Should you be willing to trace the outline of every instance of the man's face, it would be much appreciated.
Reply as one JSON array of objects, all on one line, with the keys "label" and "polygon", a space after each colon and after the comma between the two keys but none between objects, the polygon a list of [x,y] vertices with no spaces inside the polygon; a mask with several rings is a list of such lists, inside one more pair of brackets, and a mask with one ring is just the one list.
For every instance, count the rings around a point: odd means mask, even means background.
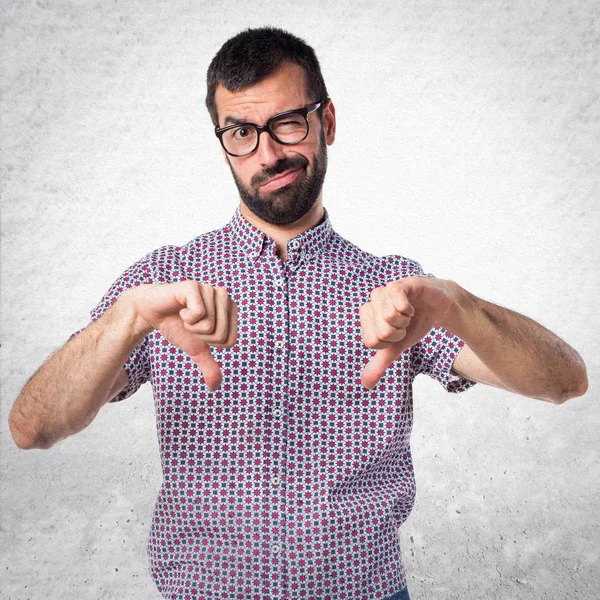
[{"label": "man's face", "polygon": [[[241,199],[250,211],[262,220],[275,225],[286,225],[297,221],[309,211],[320,196],[327,166],[327,145],[333,143],[335,131],[335,120],[333,105],[327,106],[322,124],[317,111],[308,114],[309,130],[307,138],[300,143],[292,146],[279,144],[265,132],[260,136],[259,146],[253,154],[243,157],[225,156],[239,191]],[[238,92],[230,92],[222,86],[218,86],[215,97],[220,127],[231,124],[231,119],[241,120],[262,125],[275,114],[309,105],[322,99],[306,97],[303,69],[297,65],[288,63],[271,76],[252,87]]]}]

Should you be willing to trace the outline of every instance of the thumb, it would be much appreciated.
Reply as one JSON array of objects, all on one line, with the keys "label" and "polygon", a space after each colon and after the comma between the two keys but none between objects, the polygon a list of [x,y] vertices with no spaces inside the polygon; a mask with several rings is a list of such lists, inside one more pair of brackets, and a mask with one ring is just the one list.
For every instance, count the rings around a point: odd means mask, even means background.
[{"label": "thumb", "polygon": [[199,368],[210,391],[214,391],[219,388],[222,382],[222,375],[220,367],[212,355],[209,345],[201,340],[195,340],[193,353],[188,353],[190,357]]},{"label": "thumb", "polygon": [[164,319],[160,327],[160,331],[165,338],[172,344],[180,349],[191,358],[200,370],[210,391],[214,391],[221,385],[222,377],[221,370],[218,364],[214,359],[211,353],[209,344],[201,339],[199,336],[185,329],[184,322],[177,313]]},{"label": "thumb", "polygon": [[364,387],[370,390],[375,387],[387,369],[402,353],[406,349],[404,339],[385,348],[379,349],[375,355],[371,359],[364,368],[361,375],[361,382]]}]

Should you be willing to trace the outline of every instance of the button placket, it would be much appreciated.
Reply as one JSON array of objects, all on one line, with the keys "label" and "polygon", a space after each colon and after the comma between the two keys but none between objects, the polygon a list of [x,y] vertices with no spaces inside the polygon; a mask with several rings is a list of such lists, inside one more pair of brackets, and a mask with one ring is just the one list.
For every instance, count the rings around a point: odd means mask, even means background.
[{"label": "button placket", "polygon": [[[273,371],[279,375],[281,388],[274,388],[278,398],[273,397],[272,416],[272,443],[273,453],[278,454],[278,458],[272,460],[270,468],[269,479],[270,495],[272,500],[270,505],[271,519],[271,528],[270,547],[277,572],[282,576],[287,568],[285,563],[283,550],[285,546],[286,532],[286,517],[287,513],[284,480],[284,469],[282,465],[286,462],[287,445],[285,425],[282,419],[283,412],[282,405],[289,383],[287,349],[289,317],[286,264],[279,260],[275,253],[269,262],[273,269],[273,283],[274,289],[272,314],[274,326],[273,333],[274,337],[273,348],[274,353],[273,362]],[[273,581],[273,585],[278,585]]]}]

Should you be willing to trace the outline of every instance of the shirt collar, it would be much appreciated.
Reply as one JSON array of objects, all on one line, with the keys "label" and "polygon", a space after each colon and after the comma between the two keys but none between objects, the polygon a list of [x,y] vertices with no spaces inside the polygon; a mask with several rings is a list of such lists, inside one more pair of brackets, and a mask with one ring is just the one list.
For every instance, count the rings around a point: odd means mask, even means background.
[{"label": "shirt collar", "polygon": [[[274,240],[251,223],[242,215],[239,204],[232,218],[226,227],[236,242],[241,252],[247,254],[253,262],[257,261],[266,246],[270,246],[275,253],[276,244]],[[288,259],[292,261],[303,256],[309,259],[316,257],[323,252],[333,232],[328,211],[324,208],[324,217],[321,223],[297,235],[288,241],[287,248]]]}]

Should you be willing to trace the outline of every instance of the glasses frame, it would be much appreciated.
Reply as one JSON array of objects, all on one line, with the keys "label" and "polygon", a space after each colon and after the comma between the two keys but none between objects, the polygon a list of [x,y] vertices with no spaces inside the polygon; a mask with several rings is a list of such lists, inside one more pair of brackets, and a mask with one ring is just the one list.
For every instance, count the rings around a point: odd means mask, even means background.
[{"label": "glasses frame", "polygon": [[[265,124],[261,126],[250,122],[242,122],[220,128],[216,126],[214,131],[220,142],[225,152],[231,156],[238,157],[248,156],[256,151],[259,145],[260,140],[260,136],[263,132],[267,132],[273,140],[280,144],[289,146],[298,144],[305,140],[309,133],[310,129],[310,125],[308,119],[308,115],[318,109],[325,101],[321,101],[310,105],[276,114],[269,118]],[[284,142],[278,139],[270,127],[271,121],[290,114],[301,114],[305,119],[307,128],[304,137],[296,142]],[[254,128],[257,132],[255,147],[250,151],[242,154],[236,154],[229,151],[225,146],[223,140],[223,134],[232,129],[244,126]]]}]

